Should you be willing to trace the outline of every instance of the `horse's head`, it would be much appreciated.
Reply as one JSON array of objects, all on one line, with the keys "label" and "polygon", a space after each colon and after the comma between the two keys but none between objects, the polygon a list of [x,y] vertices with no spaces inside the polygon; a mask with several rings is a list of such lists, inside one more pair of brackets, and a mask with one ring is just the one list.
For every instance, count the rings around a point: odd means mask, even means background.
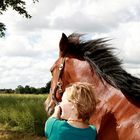
[{"label": "horse's head", "polygon": [[[59,104],[60,101],[61,103],[61,98],[65,89],[66,85],[73,82],[82,81],[86,82],[91,80],[91,78],[86,76],[87,75],[93,75],[93,73],[92,73],[89,65],[83,58],[78,56],[79,55],[72,55],[70,52],[74,44],[78,44],[79,38],[79,36],[68,37],[64,34],[62,34],[62,37],[59,44],[59,57],[53,65],[50,70],[52,74],[50,92],[46,101],[45,100],[46,111],[49,117],[52,113],[53,113],[55,105]],[[75,53],[77,53],[76,51]]]},{"label": "horse's head", "polygon": [[66,55],[65,57],[66,48],[68,43],[68,39],[65,34],[62,34],[62,37],[59,44],[60,51],[59,52],[59,57],[55,63],[53,65],[50,70],[52,75],[50,91],[49,95],[46,101],[45,102],[46,107],[46,111],[49,117],[54,111],[54,109],[55,105],[59,104],[60,101],[61,103],[61,98],[65,89],[65,87],[68,83],[68,82],[64,80],[66,76],[65,72],[63,71],[66,71],[65,67]]}]

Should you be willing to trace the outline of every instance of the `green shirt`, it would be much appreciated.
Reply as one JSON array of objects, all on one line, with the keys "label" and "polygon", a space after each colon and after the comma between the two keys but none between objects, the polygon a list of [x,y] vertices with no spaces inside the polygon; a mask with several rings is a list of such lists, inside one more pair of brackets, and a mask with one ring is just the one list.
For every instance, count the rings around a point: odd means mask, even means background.
[{"label": "green shirt", "polygon": [[59,120],[55,118],[50,118],[46,121],[45,128],[45,135],[48,139],[49,140],[95,140],[96,138],[96,128],[90,124],[88,128],[78,128],[74,127],[67,123],[67,121],[61,120]]}]

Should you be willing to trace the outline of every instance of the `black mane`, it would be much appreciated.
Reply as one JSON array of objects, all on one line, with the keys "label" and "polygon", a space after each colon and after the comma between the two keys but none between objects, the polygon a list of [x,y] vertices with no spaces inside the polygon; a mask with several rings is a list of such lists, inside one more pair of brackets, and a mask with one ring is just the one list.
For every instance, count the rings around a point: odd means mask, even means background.
[{"label": "black mane", "polygon": [[82,41],[81,42],[79,38],[83,35],[77,34],[73,34],[68,37],[69,44],[68,42],[69,48],[68,46],[67,54],[71,54],[77,56],[75,57],[80,57],[84,59],[89,62],[90,66],[95,69],[96,72],[99,76],[102,80],[102,78],[108,83],[116,88],[120,89],[125,96],[135,101],[140,101],[140,79],[133,76],[125,71],[121,66],[121,61],[113,54],[112,50],[113,48],[108,47],[108,40],[104,38],[96,39],[97,40]]}]

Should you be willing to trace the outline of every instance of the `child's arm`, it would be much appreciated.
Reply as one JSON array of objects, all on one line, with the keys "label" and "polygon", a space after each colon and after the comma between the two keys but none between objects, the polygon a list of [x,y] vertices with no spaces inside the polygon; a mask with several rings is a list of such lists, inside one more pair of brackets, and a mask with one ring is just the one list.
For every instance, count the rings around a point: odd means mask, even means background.
[{"label": "child's arm", "polygon": [[57,123],[59,118],[60,120],[61,108],[58,106],[56,106],[54,112],[50,118],[49,117],[45,124],[45,135],[48,139],[50,137],[52,129],[54,127],[54,123],[56,122],[57,119]]}]

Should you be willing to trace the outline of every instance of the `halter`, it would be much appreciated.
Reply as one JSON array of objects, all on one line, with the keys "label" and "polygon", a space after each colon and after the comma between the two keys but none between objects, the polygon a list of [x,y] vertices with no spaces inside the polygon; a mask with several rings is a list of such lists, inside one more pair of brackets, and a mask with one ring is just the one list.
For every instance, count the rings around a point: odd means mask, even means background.
[{"label": "halter", "polygon": [[61,96],[63,92],[62,91],[62,82],[60,82],[61,75],[64,68],[65,62],[66,57],[63,57],[62,62],[59,66],[58,71],[59,69],[58,74],[58,76],[57,83],[52,93],[52,99],[55,103],[57,106],[59,103],[59,102],[56,96],[57,89],[59,93]]}]

